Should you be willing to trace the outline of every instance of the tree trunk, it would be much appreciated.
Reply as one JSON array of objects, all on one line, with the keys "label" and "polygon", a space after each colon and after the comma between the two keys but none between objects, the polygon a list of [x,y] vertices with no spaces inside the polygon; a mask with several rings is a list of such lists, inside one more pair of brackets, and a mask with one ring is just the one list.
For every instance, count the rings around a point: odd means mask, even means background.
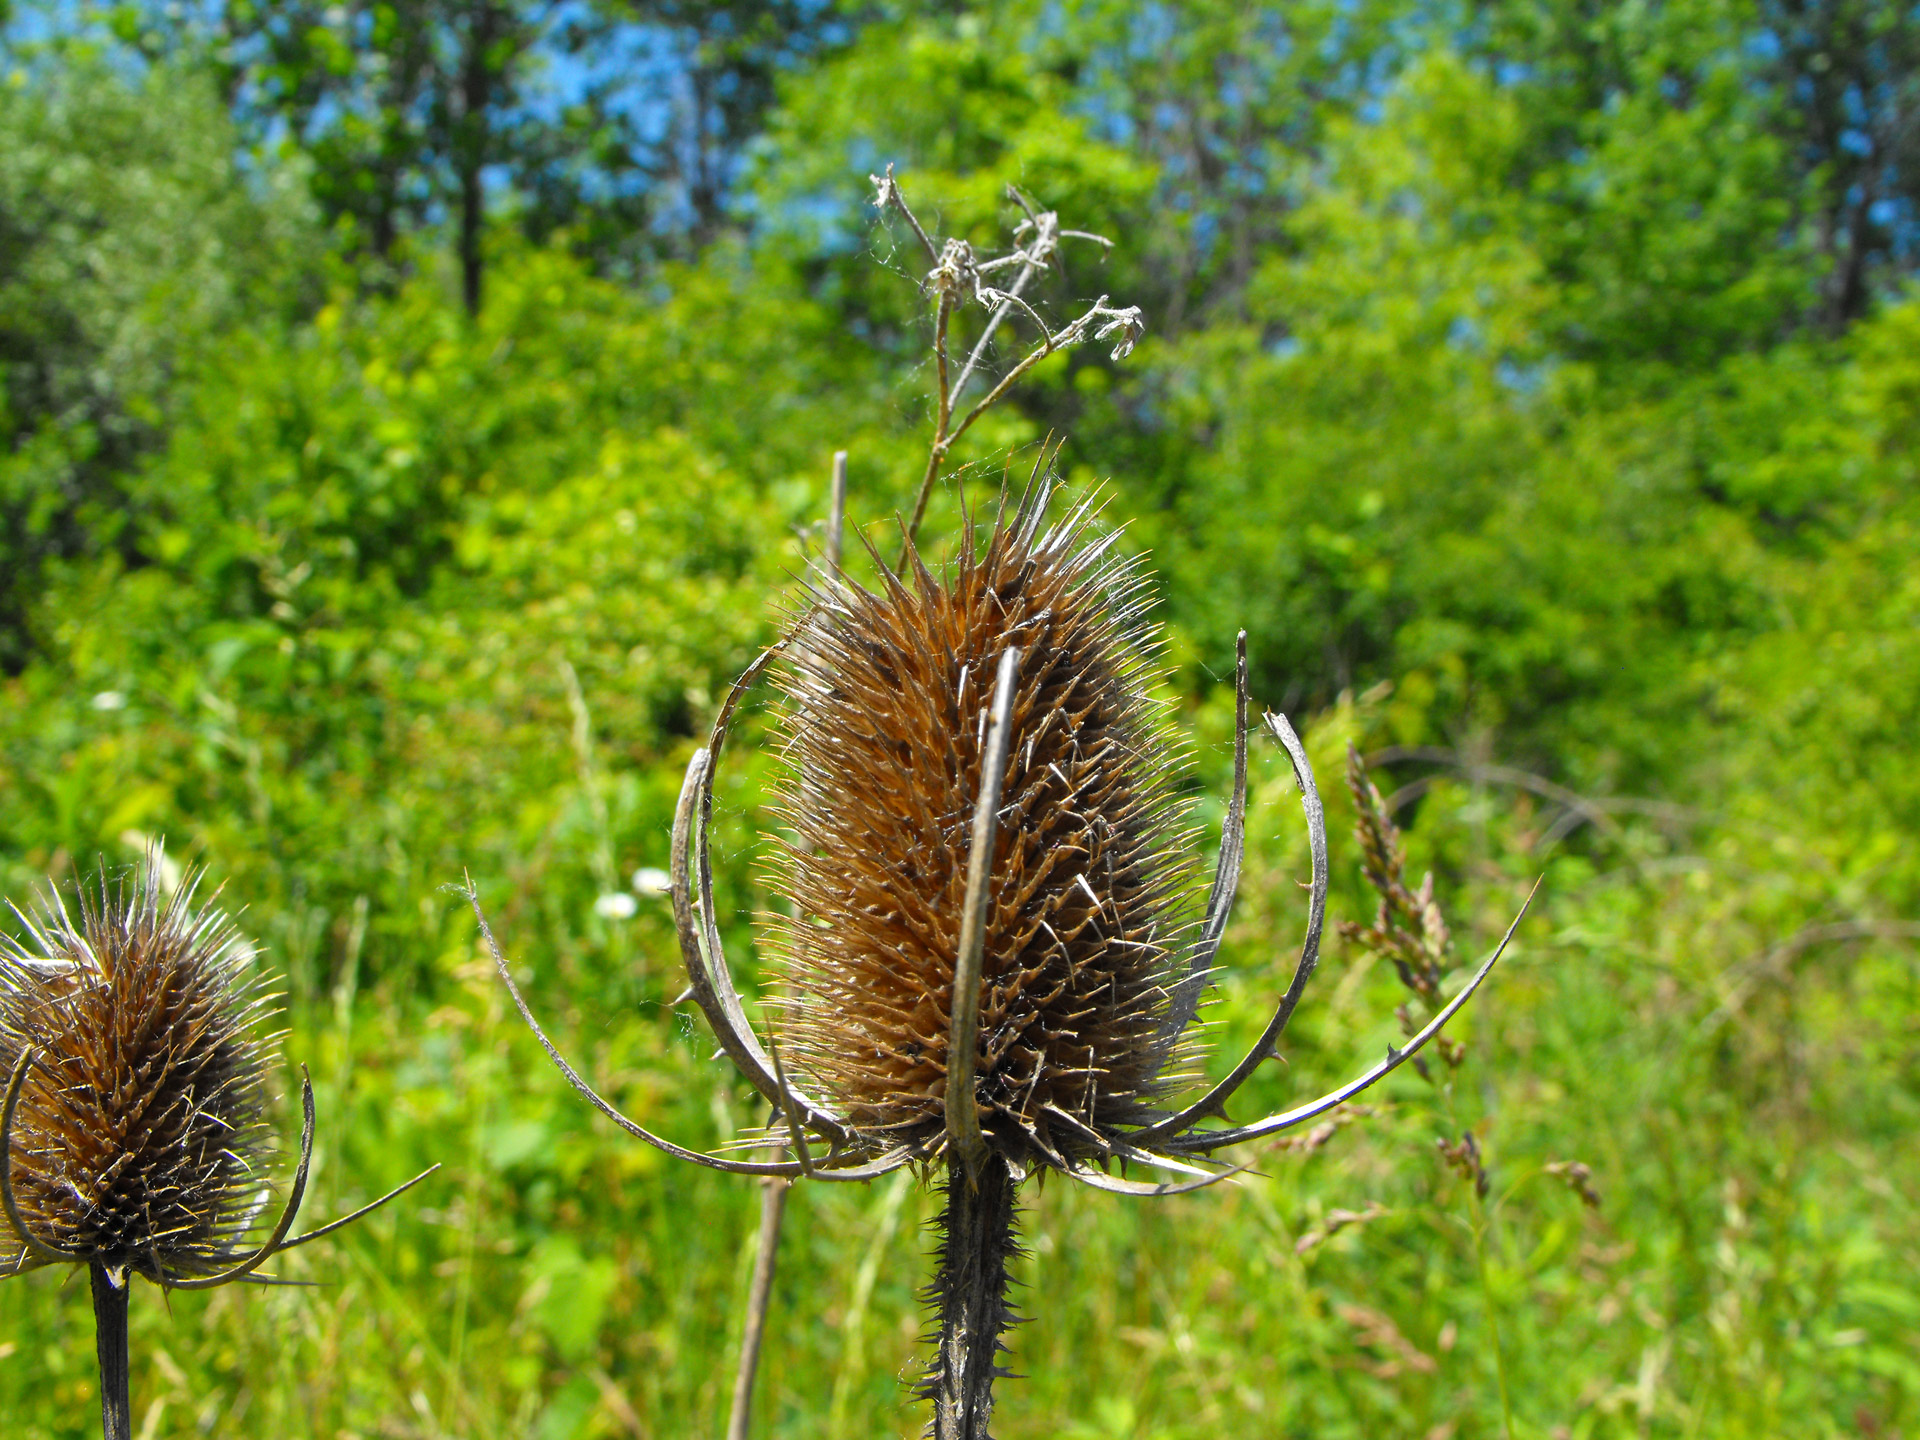
[{"label": "tree trunk", "polygon": [[481,309],[483,284],[481,244],[484,215],[482,175],[487,153],[488,110],[494,79],[491,51],[498,36],[500,13],[493,4],[477,3],[470,20],[461,79],[461,115],[456,162],[460,193],[459,251],[464,305],[469,317],[477,317]]}]

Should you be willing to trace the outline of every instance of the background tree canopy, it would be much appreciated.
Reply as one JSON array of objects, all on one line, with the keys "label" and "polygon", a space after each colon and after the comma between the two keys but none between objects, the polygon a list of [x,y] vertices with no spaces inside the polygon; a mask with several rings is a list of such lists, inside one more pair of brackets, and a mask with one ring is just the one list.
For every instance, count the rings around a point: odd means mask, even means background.
[{"label": "background tree canopy", "polygon": [[[511,1024],[449,884],[469,868],[555,1026],[636,1117],[712,1142],[759,1118],[681,1019],[670,922],[638,870],[663,865],[678,776],[730,678],[775,631],[817,537],[832,450],[852,452],[852,517],[883,549],[920,476],[931,419],[919,253],[872,210],[869,174],[889,163],[940,230],[990,244],[1017,218],[1009,184],[1114,246],[1072,245],[1029,297],[1056,320],[1101,294],[1144,307],[1148,336],[1126,361],[1087,346],[1047,359],[1013,408],[970,431],[927,525],[942,541],[1049,432],[1157,573],[1173,694],[1196,744],[1198,821],[1217,829],[1228,761],[1234,633],[1248,630],[1256,697],[1301,722],[1330,797],[1346,742],[1367,752],[1470,957],[1544,871],[1543,900],[1466,1027],[1470,1083],[1393,1085],[1372,1123],[1268,1155],[1241,1187],[1136,1210],[1049,1191],[1034,1198],[1036,1308],[1003,1402],[1007,1436],[1501,1436],[1552,1436],[1895,1436],[1920,1428],[1919,1013],[1920,723],[1920,18],[1889,0],[1430,3],[1405,0],[608,3],[215,1],[200,7],[14,7],[0,46],[0,893],[132,858],[150,834],[212,871],[288,989],[288,1051],[321,1089],[320,1201],[364,1199],[435,1158],[449,1167],[426,1202],[289,1271],[325,1288],[177,1299],[145,1316],[142,1435],[715,1435],[738,1337],[751,1188],[659,1169],[576,1111]],[[910,1433],[917,1194],[886,1188],[796,1199],[761,1426],[792,1437]],[[1211,1011],[1223,1052],[1255,1033],[1299,930],[1302,859],[1283,760],[1261,760],[1246,904]],[[0,1285],[0,1410],[24,1436],[84,1434],[87,1324],[71,1297],[28,1278]],[[1338,949],[1260,1097],[1277,1103],[1368,1064],[1391,1038],[1395,980]],[[747,736],[721,781],[722,897],[740,953],[752,952],[767,765]],[[1433,1147],[1471,1128],[1495,1183],[1483,1213]],[[1345,833],[1334,857],[1346,916],[1369,907]],[[1589,1211],[1544,1166],[1590,1165],[1602,1204]]]}]

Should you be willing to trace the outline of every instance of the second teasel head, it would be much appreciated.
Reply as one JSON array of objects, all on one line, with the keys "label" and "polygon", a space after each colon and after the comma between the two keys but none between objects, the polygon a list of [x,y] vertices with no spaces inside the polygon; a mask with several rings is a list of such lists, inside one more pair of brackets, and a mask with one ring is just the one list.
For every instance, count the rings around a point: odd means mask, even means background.
[{"label": "second teasel head", "polygon": [[51,889],[34,914],[13,911],[22,933],[0,940],[0,1254],[0,1279],[55,1264],[84,1267],[91,1273],[104,1440],[131,1440],[127,1300],[134,1275],[171,1290],[201,1290],[233,1282],[272,1283],[260,1267],[284,1251],[331,1233],[407,1190],[431,1170],[342,1219],[293,1237],[311,1163],[315,1113],[311,1084],[302,1079],[303,1124],[297,1165],[275,1219],[267,1174],[276,1146],[268,1126],[270,1049],[279,1036],[260,1033],[278,997],[253,967],[254,948],[218,907],[196,903],[194,876],[175,882],[156,849],[129,875],[114,880],[103,867],[73,910]]},{"label": "second teasel head", "polygon": [[267,1037],[257,1033],[276,998],[252,971],[253,948],[222,912],[194,906],[192,878],[165,895],[156,856],[117,885],[102,872],[80,895],[77,916],[52,892],[35,916],[17,915],[25,934],[0,945],[0,1072],[8,1076],[6,1174],[11,1223],[0,1227],[0,1275],[66,1259],[171,1284],[199,1279],[230,1267],[251,1225],[273,1140],[267,1125]]}]

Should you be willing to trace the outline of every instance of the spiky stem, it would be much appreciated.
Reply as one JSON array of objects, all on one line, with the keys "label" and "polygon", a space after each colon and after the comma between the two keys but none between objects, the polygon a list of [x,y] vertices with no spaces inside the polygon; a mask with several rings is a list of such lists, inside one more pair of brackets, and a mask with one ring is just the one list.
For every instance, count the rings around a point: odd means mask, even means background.
[{"label": "spiky stem", "polygon": [[129,1388],[128,1309],[130,1275],[123,1271],[117,1284],[107,1266],[95,1261],[90,1267],[91,1288],[96,1320],[96,1347],[100,1374],[102,1418],[104,1440],[132,1440]]},{"label": "spiky stem", "polygon": [[982,1162],[973,1183],[958,1167],[949,1173],[938,1270],[928,1298],[937,1311],[936,1350],[919,1395],[934,1402],[934,1416],[928,1434],[935,1440],[988,1440],[994,1378],[1005,1373],[996,1362],[1005,1348],[1000,1339],[1013,1318],[1007,1297],[1009,1260],[1019,1251],[1014,1237],[1015,1183],[1003,1159],[995,1155]]}]

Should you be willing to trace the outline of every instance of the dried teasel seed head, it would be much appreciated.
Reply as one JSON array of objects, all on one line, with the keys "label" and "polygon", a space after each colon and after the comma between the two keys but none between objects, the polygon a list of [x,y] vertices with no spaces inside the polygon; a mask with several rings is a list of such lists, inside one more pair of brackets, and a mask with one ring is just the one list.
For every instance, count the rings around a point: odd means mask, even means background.
[{"label": "dried teasel seed head", "polygon": [[14,1107],[6,1140],[12,1215],[0,1225],[0,1276],[63,1260],[143,1275],[158,1282],[188,1281],[219,1272],[241,1253],[265,1195],[263,1174],[273,1146],[266,1125],[266,1055],[257,1026],[273,1012],[273,998],[251,973],[252,947],[223,913],[194,905],[194,875],[167,894],[157,849],[128,877],[110,879],[105,869],[82,891],[77,919],[51,891],[32,915],[14,911],[25,932],[19,940],[0,938],[0,1074],[14,1078]]},{"label": "dried teasel seed head", "polygon": [[1145,605],[1141,572],[1094,529],[1093,498],[1043,532],[1046,487],[1036,486],[983,536],[970,520],[955,559],[936,574],[910,546],[898,576],[884,567],[878,591],[831,581],[795,625],[782,682],[787,767],[780,807],[794,841],[781,850],[772,884],[791,903],[792,919],[768,918],[786,992],[782,1048],[869,1143],[935,1156],[944,1145],[949,1033],[969,848],[997,662],[1010,646],[1022,651],[985,928],[974,1095],[988,1148],[1015,1164],[1061,1166],[1103,1154],[1114,1127],[1150,1120],[1178,1061],[1170,998],[1190,933],[1191,841],[1172,783],[1185,761],[1149,688],[1156,659],[1140,621]]}]

